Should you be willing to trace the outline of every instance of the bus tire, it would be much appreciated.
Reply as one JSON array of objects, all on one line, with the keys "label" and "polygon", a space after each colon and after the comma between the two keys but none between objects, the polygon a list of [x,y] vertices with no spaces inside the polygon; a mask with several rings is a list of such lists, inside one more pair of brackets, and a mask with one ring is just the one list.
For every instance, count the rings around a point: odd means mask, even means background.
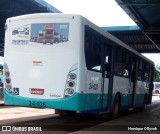
[{"label": "bus tire", "polygon": [[119,117],[120,113],[120,97],[117,95],[116,94],[114,101],[112,111],[112,119],[115,119]]}]

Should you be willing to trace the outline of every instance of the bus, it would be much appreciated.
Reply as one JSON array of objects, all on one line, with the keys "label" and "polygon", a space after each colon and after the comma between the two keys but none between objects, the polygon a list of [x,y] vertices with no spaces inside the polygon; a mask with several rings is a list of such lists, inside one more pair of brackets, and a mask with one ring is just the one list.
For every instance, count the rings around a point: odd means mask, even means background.
[{"label": "bus", "polygon": [[3,64],[0,64],[0,104],[3,100]]},{"label": "bus", "polygon": [[3,88],[3,64],[0,64],[0,88]]},{"label": "bus", "polygon": [[160,94],[160,82],[154,82],[154,84],[153,93],[158,94]]},{"label": "bus", "polygon": [[[10,105],[31,107],[48,108],[55,109],[56,113],[60,114],[77,113],[88,113],[97,115],[107,113],[111,113],[113,118],[117,118],[121,110],[132,110],[135,108],[142,108],[151,103],[153,86],[154,63],[109,33],[104,31],[100,28],[85,18],[79,15],[70,14],[44,13],[38,14],[30,14],[6,19],[5,34],[4,67],[4,101],[5,105]],[[29,41],[34,37],[48,24],[53,26],[56,33],[62,36],[66,40],[51,44],[49,43],[44,44]],[[20,36],[11,34],[14,29],[23,25],[29,25],[29,32],[28,37]]]}]

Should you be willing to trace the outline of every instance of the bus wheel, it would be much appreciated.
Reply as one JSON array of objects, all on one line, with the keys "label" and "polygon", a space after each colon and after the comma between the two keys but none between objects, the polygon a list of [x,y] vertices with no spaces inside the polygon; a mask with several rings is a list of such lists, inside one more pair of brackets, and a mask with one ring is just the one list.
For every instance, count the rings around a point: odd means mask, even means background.
[{"label": "bus wheel", "polygon": [[115,119],[119,117],[120,111],[120,97],[117,95],[116,95],[113,106],[112,111],[112,118]]},{"label": "bus wheel", "polygon": [[159,91],[157,90],[154,92],[157,94],[159,94]]}]

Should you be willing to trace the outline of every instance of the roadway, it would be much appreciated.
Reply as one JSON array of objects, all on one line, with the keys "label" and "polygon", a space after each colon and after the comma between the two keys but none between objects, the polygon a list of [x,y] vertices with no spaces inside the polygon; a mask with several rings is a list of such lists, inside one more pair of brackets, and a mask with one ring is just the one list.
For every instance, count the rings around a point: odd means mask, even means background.
[{"label": "roadway", "polygon": [[[61,134],[66,134],[70,133],[75,134],[95,134],[99,133],[106,134],[115,134],[117,133],[122,134],[120,133],[127,134],[138,133],[138,131],[134,131],[128,130],[128,127],[146,127],[144,128],[151,127],[157,127],[158,131],[153,131],[149,132],[148,130],[139,132],[144,134],[149,133],[160,134],[160,104],[160,100],[159,96],[153,96],[153,103],[152,105],[147,107],[146,110],[142,111],[137,110],[137,111],[132,112],[128,113],[123,113],[121,117],[117,119],[113,120],[109,120],[108,118],[97,117],[92,115],[80,114],[75,115],[71,116],[61,116],[54,114],[54,110],[52,109],[41,109],[33,108],[19,107],[5,106],[1,105],[0,108],[0,125],[6,126],[24,127],[22,128],[31,127],[38,127],[43,131],[41,132],[31,132],[37,134],[41,133],[45,133],[50,134],[50,133]],[[4,134],[15,133],[13,132],[8,132],[8,131]],[[22,133],[21,131],[15,132],[16,134]],[[5,132],[3,132],[1,130],[0,134]]]}]

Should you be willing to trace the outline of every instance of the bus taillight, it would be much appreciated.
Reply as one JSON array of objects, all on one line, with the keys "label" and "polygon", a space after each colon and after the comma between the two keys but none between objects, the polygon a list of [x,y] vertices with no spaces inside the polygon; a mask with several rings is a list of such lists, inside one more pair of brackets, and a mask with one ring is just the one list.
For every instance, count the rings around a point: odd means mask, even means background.
[{"label": "bus taillight", "polygon": [[72,96],[75,92],[76,87],[77,75],[77,64],[75,65],[73,65],[70,70],[69,74],[68,74],[65,88],[64,95],[65,98],[68,97]]},{"label": "bus taillight", "polygon": [[10,84],[11,81],[10,78],[7,78],[6,81],[7,84]]},{"label": "bus taillight", "polygon": [[10,73],[6,71],[5,74],[6,77],[9,77],[10,75]]},{"label": "bus taillight", "polygon": [[74,87],[75,86],[75,82],[73,81],[68,81],[67,84],[68,87]]},{"label": "bus taillight", "polygon": [[76,78],[76,74],[72,73],[70,73],[69,76],[70,79],[75,80]]},{"label": "bus taillight", "polygon": [[73,95],[74,91],[72,88],[68,88],[65,90],[65,94],[64,97],[68,97],[72,95]]},{"label": "bus taillight", "polygon": [[9,69],[7,64],[5,62],[4,64],[4,72],[5,76],[4,74],[5,82],[5,84],[6,90],[10,93],[14,92],[12,90],[12,85],[10,75]]}]

